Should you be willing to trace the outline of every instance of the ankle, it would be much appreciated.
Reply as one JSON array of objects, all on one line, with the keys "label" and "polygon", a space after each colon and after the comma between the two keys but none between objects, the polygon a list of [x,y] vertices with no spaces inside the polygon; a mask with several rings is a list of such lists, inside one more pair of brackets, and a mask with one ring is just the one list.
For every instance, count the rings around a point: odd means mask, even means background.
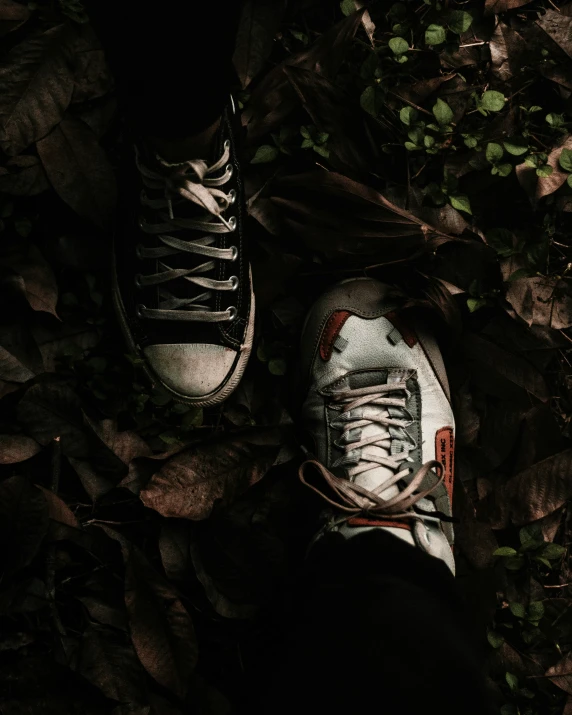
[{"label": "ankle", "polygon": [[163,159],[169,162],[173,162],[183,161],[191,159],[210,159],[211,157],[214,139],[221,122],[220,116],[214,123],[199,133],[191,136],[178,139],[167,139],[153,136],[149,138],[150,144]]}]

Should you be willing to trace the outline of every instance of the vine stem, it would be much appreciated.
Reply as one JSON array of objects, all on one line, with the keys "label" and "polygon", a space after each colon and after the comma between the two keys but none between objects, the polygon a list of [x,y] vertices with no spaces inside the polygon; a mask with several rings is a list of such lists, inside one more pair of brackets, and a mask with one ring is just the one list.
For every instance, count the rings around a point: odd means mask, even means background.
[{"label": "vine stem", "polygon": [[[61,637],[66,635],[66,631],[61,621],[57,608],[55,597],[55,572],[56,550],[56,542],[51,542],[48,547],[46,559],[46,587],[50,610],[54,628],[57,633],[60,637],[60,647],[65,661],[66,658],[65,649]],[[56,437],[52,444],[51,468],[50,491],[57,496],[59,485],[61,469],[61,444],[60,437]]]}]

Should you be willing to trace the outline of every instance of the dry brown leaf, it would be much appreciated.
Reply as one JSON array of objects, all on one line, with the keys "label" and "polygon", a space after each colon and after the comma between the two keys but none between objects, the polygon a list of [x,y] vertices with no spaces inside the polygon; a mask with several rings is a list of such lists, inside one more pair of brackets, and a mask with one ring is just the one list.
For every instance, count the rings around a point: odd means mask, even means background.
[{"label": "dry brown leaf", "polygon": [[564,329],[572,326],[572,281],[566,278],[562,279],[545,277],[532,277],[514,280],[510,282],[507,291],[506,297],[518,315],[529,325],[547,326],[556,329]]},{"label": "dry brown leaf", "polygon": [[546,676],[556,685],[570,695],[572,695],[572,652],[569,652],[555,665],[550,668],[546,671]]},{"label": "dry brown leaf", "polygon": [[485,15],[497,14],[518,8],[527,4],[532,0],[486,0],[485,5]]},{"label": "dry brown leaf", "polygon": [[42,165],[37,157],[32,155],[20,155],[12,158],[7,162],[4,167],[0,167],[0,191],[4,192],[11,195],[22,196],[32,196],[41,193],[49,188],[49,183]]},{"label": "dry brown leaf", "polygon": [[27,6],[13,0],[0,0],[0,38],[24,24],[30,18],[30,12]]},{"label": "dry brown leaf", "polygon": [[0,66],[0,147],[10,156],[14,156],[47,134],[61,119],[71,100],[73,89],[73,77],[69,55],[69,46],[73,32],[68,25],[60,25],[42,33],[36,34],[15,47]]},{"label": "dry brown leaf", "polygon": [[547,163],[554,169],[550,176],[538,178],[536,189],[536,200],[551,194],[558,190],[566,181],[569,174],[561,169],[559,162],[560,155],[563,149],[572,149],[572,136],[567,136],[565,140],[561,142],[558,146],[552,149],[548,155]]},{"label": "dry brown leaf", "polygon": [[80,120],[67,116],[50,134],[37,143],[38,152],[51,184],[62,199],[81,216],[92,221],[103,229],[110,226],[117,196],[117,188],[114,172],[104,152],[90,128]]},{"label": "dry brown leaf", "polygon": [[25,296],[33,310],[47,312],[58,318],[56,308],[58,297],[58,289],[55,277],[50,266],[43,257],[38,248],[32,243],[26,255],[19,254],[14,256],[3,257],[0,261],[0,265],[8,266],[23,278]]},{"label": "dry brown leaf", "polygon": [[48,517],[54,521],[64,524],[73,528],[80,528],[80,525],[77,519],[71,510],[58,495],[40,485],[36,485],[38,489],[40,489],[46,501],[48,508]]},{"label": "dry brown leaf", "polygon": [[536,23],[548,36],[552,40],[570,57],[572,57],[572,17],[569,17],[562,13],[549,8],[537,19]]},{"label": "dry brown leaf", "polygon": [[36,455],[42,448],[35,440],[28,436],[20,434],[18,435],[0,435],[0,464],[12,464],[24,461]]}]

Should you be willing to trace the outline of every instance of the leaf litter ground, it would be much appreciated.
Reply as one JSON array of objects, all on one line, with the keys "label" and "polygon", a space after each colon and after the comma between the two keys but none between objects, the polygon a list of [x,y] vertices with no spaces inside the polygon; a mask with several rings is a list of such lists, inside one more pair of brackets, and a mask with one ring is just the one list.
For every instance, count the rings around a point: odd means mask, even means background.
[{"label": "leaf litter ground", "polygon": [[79,0],[25,3],[3,0],[0,4],[0,230],[0,287],[4,309],[0,324],[0,515],[5,573],[0,584],[0,707],[3,713],[221,714],[241,710],[280,646],[285,610],[318,508],[297,483],[295,376],[300,325],[309,306],[324,288],[342,277],[370,275],[391,283],[406,309],[421,311],[441,339],[451,381],[458,434],[455,501],[458,577],[488,662],[488,680],[503,715],[572,713],[572,576],[569,565],[572,456],[570,422],[572,294],[570,290],[572,206],[572,4],[519,0],[385,3],[246,0],[235,57],[245,137],[245,165],[259,317],[255,352],[240,388],[222,407],[204,412],[175,403],[145,382],[136,358],[126,354],[108,300],[108,249],[116,192],[114,167],[122,150],[122,127],[106,61]]}]

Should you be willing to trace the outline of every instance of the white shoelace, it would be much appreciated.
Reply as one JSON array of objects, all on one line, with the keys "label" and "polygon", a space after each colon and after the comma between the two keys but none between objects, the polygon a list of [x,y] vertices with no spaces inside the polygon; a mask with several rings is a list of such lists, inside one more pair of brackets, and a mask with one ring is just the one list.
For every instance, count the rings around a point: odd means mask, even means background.
[{"label": "white shoelace", "polygon": [[[299,479],[334,507],[346,513],[350,517],[360,515],[377,518],[406,519],[423,519],[428,517],[413,511],[413,506],[426,497],[443,481],[445,475],[442,466],[438,461],[432,460],[424,464],[411,479],[408,485],[392,498],[383,500],[379,495],[409,475],[412,469],[404,464],[408,459],[409,449],[405,449],[402,453],[391,455],[392,437],[388,431],[361,439],[352,440],[350,431],[373,425],[401,427],[413,448],[416,442],[407,433],[406,428],[412,424],[412,420],[391,417],[387,408],[394,407],[402,409],[407,413],[406,402],[410,395],[404,380],[395,382],[360,388],[350,388],[334,392],[331,396],[333,401],[345,405],[338,420],[345,423],[339,443],[344,445],[345,455],[335,463],[334,467],[344,464],[354,450],[361,450],[357,457],[355,466],[347,468],[348,478],[339,478],[314,458],[308,459],[300,466]],[[371,491],[351,481],[353,477],[379,467],[386,467],[395,472],[393,476],[385,480],[375,489]],[[306,480],[305,472],[308,465],[315,467],[338,499],[333,499]],[[429,489],[416,493],[428,473],[434,469],[439,480]],[[366,411],[359,408],[378,405],[383,409]],[[381,449],[368,451],[363,449],[372,446]],[[393,396],[389,393],[400,393],[405,396]],[[353,410],[363,414],[352,415]]]},{"label": "white shoelace", "polygon": [[[224,311],[214,311],[208,304],[212,297],[212,291],[234,291],[238,286],[238,278],[234,275],[224,282],[203,275],[215,269],[215,260],[235,261],[238,252],[236,247],[220,248],[213,245],[216,239],[215,234],[232,233],[236,227],[236,217],[224,218],[223,213],[235,202],[236,195],[234,191],[226,193],[219,188],[228,182],[234,169],[228,162],[230,155],[230,142],[226,140],[222,157],[210,166],[205,160],[191,160],[175,164],[159,161],[165,172],[161,173],[150,169],[142,163],[137,152],[136,162],[146,187],[154,190],[164,189],[165,198],[151,199],[142,191],[141,200],[143,205],[159,211],[161,221],[157,223],[140,222],[140,227],[145,233],[157,235],[162,245],[154,248],[138,245],[138,257],[162,259],[183,253],[202,256],[209,260],[193,268],[172,268],[163,260],[159,260],[159,272],[149,275],[138,275],[135,282],[142,287],[161,285],[159,308],[152,309],[140,304],[138,310],[140,316],[153,319],[185,321],[220,322],[232,320],[236,315],[236,308],[231,307]],[[206,290],[194,297],[177,298],[167,289],[165,284],[180,278]],[[190,201],[205,209],[205,214],[195,219],[174,217],[174,209],[186,201]],[[185,241],[169,234],[188,229],[206,232],[204,236]],[[212,176],[226,164],[225,173],[219,177]]]}]

